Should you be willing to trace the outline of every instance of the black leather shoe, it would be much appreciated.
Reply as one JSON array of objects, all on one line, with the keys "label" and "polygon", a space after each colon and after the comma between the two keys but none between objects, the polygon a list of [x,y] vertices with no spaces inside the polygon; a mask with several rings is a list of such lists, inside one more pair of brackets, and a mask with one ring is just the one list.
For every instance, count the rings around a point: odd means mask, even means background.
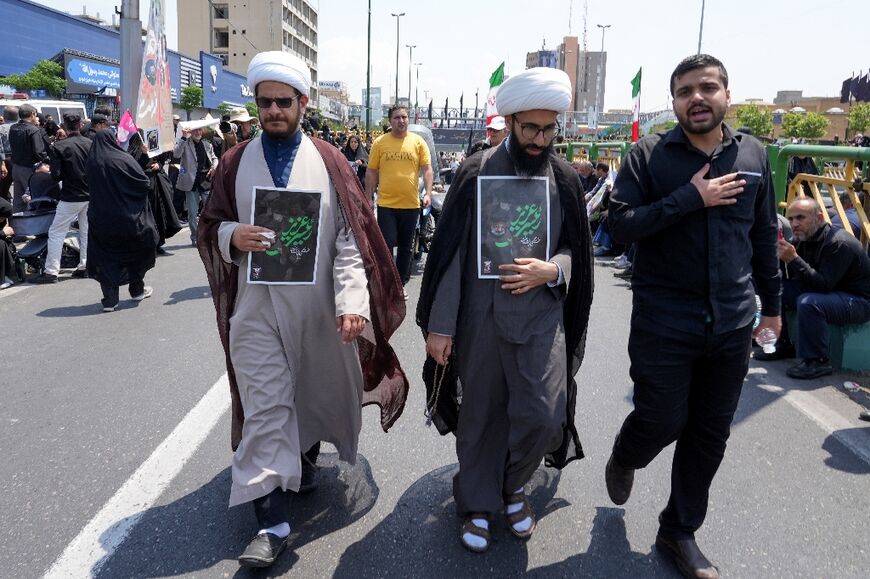
[{"label": "black leather shoe", "polygon": [[58,282],[58,276],[54,274],[42,273],[41,275],[32,278],[28,281],[32,284],[53,284]]},{"label": "black leather shoe", "polygon": [[88,273],[86,269],[77,269],[72,272],[71,277],[74,278],[80,279],[84,279],[89,277]]},{"label": "black leather shoe", "polygon": [[833,373],[833,369],[828,360],[812,359],[805,359],[800,363],[786,370],[786,374],[790,377],[796,379],[812,379],[831,374]]},{"label": "black leather shoe", "polygon": [[240,565],[247,567],[254,567],[259,568],[271,566],[287,545],[288,538],[282,538],[270,533],[263,533],[257,535],[249,544],[242,555],[238,558]]},{"label": "black leather shoe", "polygon": [[672,559],[684,577],[702,579],[719,579],[720,575],[716,567],[703,555],[694,539],[676,540],[657,535],[655,543],[658,550]]},{"label": "black leather shoe", "polygon": [[612,453],[606,466],[605,475],[607,489],[610,499],[617,505],[623,505],[628,499],[632,490],[634,475],[634,469],[627,469],[620,466],[616,461]]},{"label": "black leather shoe", "polygon": [[753,354],[753,358],[758,361],[771,361],[794,358],[796,354],[794,345],[787,344],[785,345],[777,345],[775,351],[769,354],[762,351],[757,351]]}]

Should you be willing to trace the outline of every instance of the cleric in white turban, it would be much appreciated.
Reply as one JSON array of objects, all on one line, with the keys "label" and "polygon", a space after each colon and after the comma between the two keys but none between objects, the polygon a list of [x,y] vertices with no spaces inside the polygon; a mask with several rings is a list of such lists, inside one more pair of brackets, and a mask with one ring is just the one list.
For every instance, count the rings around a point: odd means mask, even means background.
[{"label": "cleric in white turban", "polygon": [[572,90],[571,83],[567,74],[563,71],[557,69],[545,67],[530,68],[509,78],[498,88],[496,99],[496,107],[499,115],[506,117],[517,112],[535,110],[547,110],[561,113],[567,110],[571,104]]},{"label": "cleric in white turban", "polygon": [[281,82],[295,88],[302,94],[308,96],[312,82],[308,65],[298,57],[283,51],[268,51],[259,53],[252,59],[248,67],[247,76],[248,87],[256,93],[256,86],[263,81],[274,81]]},{"label": "cleric in white turban", "polygon": [[[530,539],[536,527],[536,515],[526,493],[533,475],[544,459],[548,466],[560,468],[583,456],[574,418],[578,390],[573,378],[582,356],[592,294],[592,250],[587,216],[577,203],[583,195],[577,174],[552,151],[560,128],[558,116],[570,107],[572,87],[565,72],[547,68],[533,68],[510,78],[497,89],[496,108],[511,131],[502,144],[468,156],[457,171],[426,259],[416,318],[425,335],[428,355],[422,376],[433,401],[428,413],[442,434],[454,431],[459,469],[453,481],[454,498],[461,524],[457,533],[462,545],[472,552],[485,552],[491,544],[490,518],[504,515],[510,533],[521,539]],[[461,409],[457,407],[458,384],[473,385],[462,390]]]},{"label": "cleric in white turban", "polygon": [[[356,462],[362,416],[361,404],[382,404],[381,425],[386,431],[402,412],[409,384],[388,341],[405,316],[401,284],[370,204],[342,153],[328,142],[307,137],[302,129],[311,81],[309,68],[301,59],[283,52],[264,52],[253,57],[248,70],[249,88],[254,91],[262,133],[237,144],[222,155],[198,227],[196,240],[214,298],[221,341],[225,351],[232,401],[232,469],[229,506],[252,503],[258,531],[238,560],[243,566],[264,567],[272,564],[288,544],[291,494],[314,491],[320,440],[333,444],[341,461]],[[292,231],[303,231],[293,240]]]}]

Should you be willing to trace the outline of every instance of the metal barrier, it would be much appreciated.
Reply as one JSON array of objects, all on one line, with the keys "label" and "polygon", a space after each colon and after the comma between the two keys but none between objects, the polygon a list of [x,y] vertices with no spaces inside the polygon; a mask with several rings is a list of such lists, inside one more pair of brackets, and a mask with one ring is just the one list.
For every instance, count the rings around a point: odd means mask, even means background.
[{"label": "metal barrier", "polygon": [[[832,201],[835,210],[844,226],[844,230],[853,233],[839,197],[840,189],[846,191],[861,221],[861,234],[860,239],[866,250],[870,241],[870,220],[856,193],[852,187],[853,180],[860,175],[855,166],[856,161],[870,161],[870,148],[821,146],[815,145],[788,145],[780,149],[773,147],[768,149],[774,174],[774,186],[777,203],[780,208],[786,207],[796,198],[805,196],[804,185],[808,187],[813,197],[821,207],[825,207],[823,190]],[[788,165],[790,157],[812,157],[822,160],[845,160],[844,166],[840,169],[826,170],[826,175],[797,174],[788,185]],[[826,221],[830,224],[830,218],[825,210],[823,214]]]},{"label": "metal barrier", "polygon": [[570,142],[557,144],[554,146],[557,151],[565,153],[565,157],[570,162],[577,160],[587,160],[594,163],[601,162],[606,162],[615,171],[619,169],[622,160],[627,154],[631,147],[631,143],[622,141],[601,141],[593,142],[582,141],[578,142]]}]

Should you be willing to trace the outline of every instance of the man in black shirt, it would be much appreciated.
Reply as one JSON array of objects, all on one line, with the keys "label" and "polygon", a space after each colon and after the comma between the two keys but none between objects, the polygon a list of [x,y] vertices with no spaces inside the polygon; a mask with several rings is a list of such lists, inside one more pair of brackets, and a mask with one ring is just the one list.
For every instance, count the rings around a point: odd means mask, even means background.
[{"label": "man in black shirt", "polygon": [[35,108],[26,104],[19,107],[19,121],[9,129],[9,140],[12,156],[13,196],[13,213],[22,212],[26,207],[23,197],[27,189],[29,180],[35,170],[48,165],[49,157],[39,126]]},{"label": "man in black shirt", "polygon": [[719,577],[718,572],[696,545],[693,535],[705,520],[710,484],[722,460],[749,359],[756,292],[763,302],[760,329],[780,330],[780,283],[776,252],[777,223],[768,162],[764,147],[753,137],[735,132],[723,122],[730,99],[727,73],[720,60],[700,54],[681,61],[671,76],[672,105],[680,125],[665,134],[650,135],[640,140],[625,159],[614,184],[609,207],[609,227],[616,242],[636,244],[632,278],[633,310],[629,343],[635,407],[622,426],[606,468],[608,494],[617,505],[629,499],[635,470],[645,467],[664,448],[676,440],[669,502],[660,516],[656,548],[674,559],[680,571],[691,577]]},{"label": "man in black shirt", "polygon": [[49,233],[47,254],[44,272],[38,277],[31,279],[31,283],[57,283],[61,262],[61,256],[64,240],[73,222],[78,220],[80,253],[79,264],[71,277],[82,278],[87,277],[88,216],[89,192],[85,177],[85,166],[92,141],[79,133],[82,127],[81,117],[75,114],[64,114],[64,127],[69,136],[55,143],[51,152],[50,172],[54,180],[62,182],[60,198]]},{"label": "man in black shirt", "polygon": [[[785,265],[788,276],[784,283],[783,304],[797,311],[798,330],[796,338],[797,354],[802,361],[786,371],[789,376],[798,379],[809,379],[831,374],[833,370],[828,357],[828,337],[827,324],[858,324],[870,321],[870,259],[857,239],[844,230],[834,228],[825,222],[820,206],[812,198],[798,198],[787,208],[787,216],[792,227],[796,246],[783,239],[778,241],[778,255]],[[756,354],[756,359],[776,359],[779,349],[772,354]],[[790,353],[787,346],[783,348],[786,356]]]}]

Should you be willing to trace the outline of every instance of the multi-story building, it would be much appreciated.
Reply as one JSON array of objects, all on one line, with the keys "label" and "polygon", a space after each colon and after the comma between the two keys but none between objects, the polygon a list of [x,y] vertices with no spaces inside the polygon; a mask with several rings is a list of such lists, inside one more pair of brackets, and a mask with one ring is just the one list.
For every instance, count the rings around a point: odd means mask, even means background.
[{"label": "multi-story building", "polygon": [[179,27],[178,34],[179,51],[186,53],[208,52],[220,56],[227,68],[245,75],[249,63],[256,53],[269,50],[282,50],[298,56],[310,66],[312,78],[311,100],[318,102],[317,77],[318,59],[318,14],[313,2],[306,0],[259,0],[255,2],[237,2],[202,0],[186,0],[177,2]]},{"label": "multi-story building", "polygon": [[582,52],[577,36],[566,36],[554,51],[544,49],[534,52],[527,53],[526,68],[530,68],[538,66],[547,66],[565,71],[568,75],[572,86],[572,99],[570,110],[586,114],[590,108],[598,108],[600,114],[604,109],[604,102],[607,56],[606,52]]},{"label": "multi-story building", "polygon": [[848,117],[847,110],[848,106],[839,102],[839,96],[820,97],[816,96],[805,97],[801,90],[778,91],[772,103],[760,99],[750,98],[740,103],[732,103],[724,120],[734,127],[738,127],[737,110],[741,107],[750,105],[766,109],[773,115],[773,135],[762,135],[766,137],[783,138],[782,123],[783,116],[787,113],[802,113],[811,112],[823,115],[829,122],[828,130],[821,140],[828,141],[837,138],[842,141],[855,135],[848,131]]}]

